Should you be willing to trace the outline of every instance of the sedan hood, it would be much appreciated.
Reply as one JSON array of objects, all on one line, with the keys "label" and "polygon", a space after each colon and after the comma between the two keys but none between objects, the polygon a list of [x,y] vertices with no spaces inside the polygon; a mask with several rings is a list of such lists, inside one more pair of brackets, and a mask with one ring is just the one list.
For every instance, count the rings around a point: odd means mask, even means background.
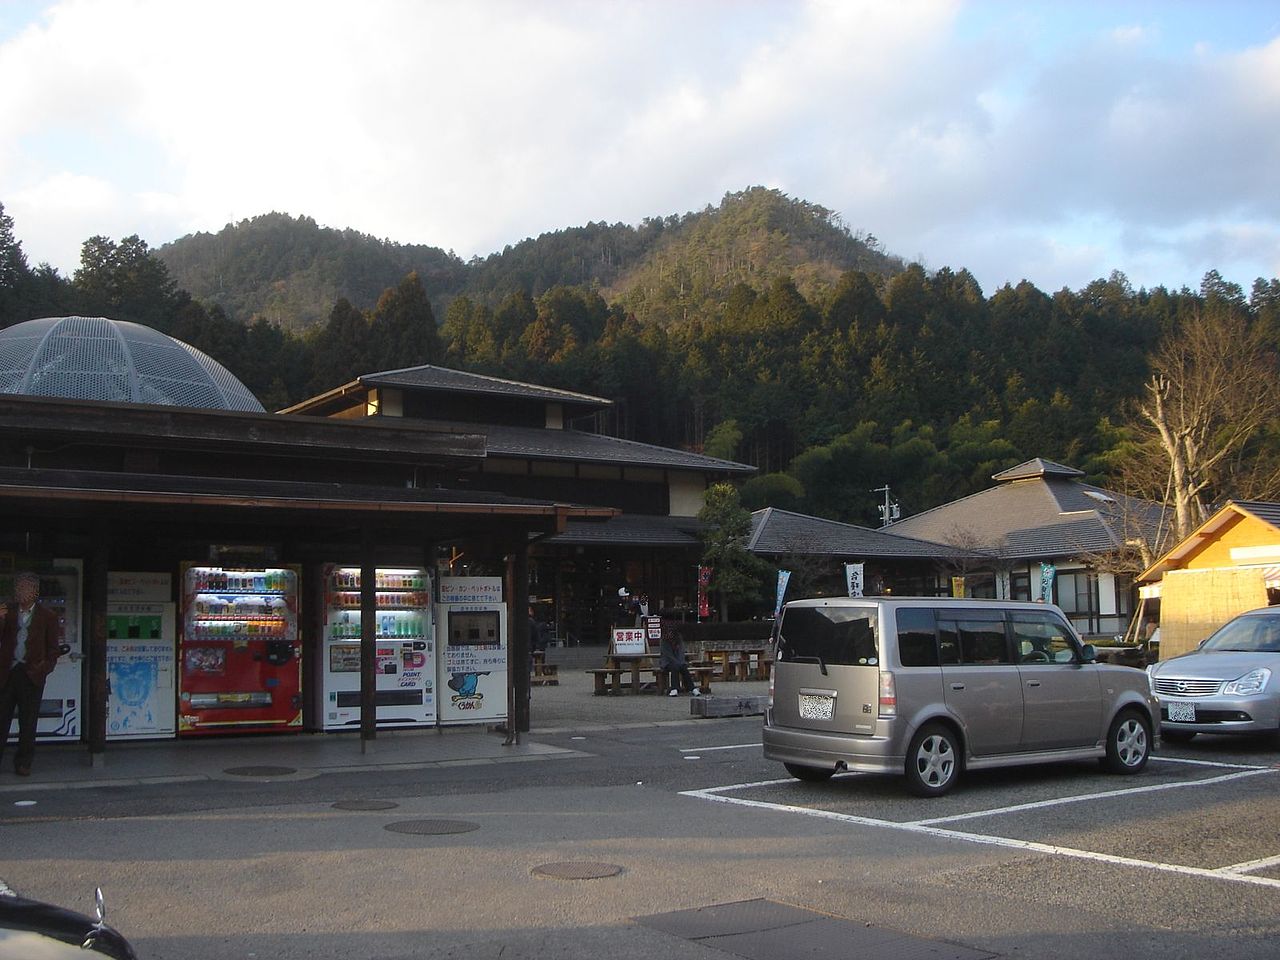
[{"label": "sedan hood", "polygon": [[1233,680],[1259,667],[1269,667],[1273,672],[1280,671],[1280,654],[1271,653],[1239,652],[1197,652],[1185,654],[1157,664],[1152,671],[1153,676],[1228,681]]}]

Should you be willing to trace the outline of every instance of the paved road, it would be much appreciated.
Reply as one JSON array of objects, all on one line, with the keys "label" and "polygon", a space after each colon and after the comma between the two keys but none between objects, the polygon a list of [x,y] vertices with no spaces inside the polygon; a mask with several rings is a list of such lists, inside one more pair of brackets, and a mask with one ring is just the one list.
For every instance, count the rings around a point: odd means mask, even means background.
[{"label": "paved road", "polygon": [[[822,785],[793,783],[759,754],[759,718],[679,722],[556,729],[534,734],[536,752],[477,761],[299,773],[298,777],[126,784],[12,792],[8,774],[0,785],[0,878],[25,893],[88,910],[95,883],[105,887],[112,921],[134,940],[144,958],[353,958],[537,957],[690,958],[832,956],[1195,958],[1274,960],[1280,940],[1280,754],[1271,743],[1196,742],[1167,752],[1140,777],[1113,778],[1084,763],[974,775],[955,794],[934,801],[908,797],[896,779],[850,776]],[[538,870],[556,864],[613,864],[621,872],[597,879],[555,879]],[[460,833],[404,834],[387,828],[425,822]],[[385,809],[338,809],[354,801],[384,801]]]}]

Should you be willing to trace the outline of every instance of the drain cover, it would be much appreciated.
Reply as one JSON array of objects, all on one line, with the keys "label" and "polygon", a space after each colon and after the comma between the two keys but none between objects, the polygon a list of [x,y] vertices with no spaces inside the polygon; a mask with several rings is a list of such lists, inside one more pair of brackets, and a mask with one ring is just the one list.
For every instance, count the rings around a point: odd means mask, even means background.
[{"label": "drain cover", "polygon": [[623,872],[623,867],[611,863],[584,861],[571,861],[544,864],[534,867],[531,874],[558,879],[579,880],[599,879],[615,876]]},{"label": "drain cover", "polygon": [[400,821],[385,825],[384,829],[399,833],[419,835],[442,835],[466,833],[479,829],[479,824],[464,821],[448,820],[425,819]]},{"label": "drain cover", "polygon": [[259,765],[228,768],[223,771],[229,775],[251,777],[266,777],[291,775],[298,772],[295,768],[284,766]]},{"label": "drain cover", "polygon": [[395,802],[380,800],[356,800],[339,801],[332,804],[333,808],[350,811],[376,811],[393,809],[399,806]]}]

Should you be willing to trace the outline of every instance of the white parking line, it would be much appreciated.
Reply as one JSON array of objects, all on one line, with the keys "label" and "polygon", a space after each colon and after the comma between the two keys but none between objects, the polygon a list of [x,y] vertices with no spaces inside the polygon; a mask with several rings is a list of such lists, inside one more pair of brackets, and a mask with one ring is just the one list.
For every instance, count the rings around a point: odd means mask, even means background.
[{"label": "white parking line", "polygon": [[910,821],[908,825],[929,825],[996,816],[1086,801],[1112,798],[1222,782],[1274,772],[1266,768],[1254,768],[1210,778],[1113,790],[1083,795],[1076,795],[982,810],[942,817]]},{"label": "white parking line", "polygon": [[[796,782],[790,778],[773,780],[729,785],[681,792],[681,795],[709,801],[858,825],[884,828],[968,842],[1152,870],[1199,878],[1221,880],[1280,889],[1280,879],[1252,876],[1247,871],[1261,869],[1280,862],[1279,857],[1210,869],[1145,860],[1018,839],[953,830],[931,825],[931,821],[900,822],[840,813],[788,804],[780,804],[723,795],[733,791]],[[1274,768],[1251,768],[1240,773],[1190,782],[1185,785],[1217,783],[1236,778],[1278,771]],[[1116,791],[1067,799],[1064,803],[1079,799],[1095,799],[1125,792],[1138,792],[1142,787],[1131,791]],[[1049,804],[1017,805],[1023,808],[1050,805]],[[969,815],[961,815],[953,819],[961,819]]]},{"label": "white parking line", "polygon": [[1273,856],[1217,868],[1216,872],[1236,874],[1258,870],[1280,865],[1280,856]]},{"label": "white parking line", "polygon": [[680,748],[680,752],[685,753],[696,752],[701,753],[716,750],[728,750],[753,748],[762,749],[762,744],[758,741],[750,743],[731,745],[716,746],[692,748]]}]

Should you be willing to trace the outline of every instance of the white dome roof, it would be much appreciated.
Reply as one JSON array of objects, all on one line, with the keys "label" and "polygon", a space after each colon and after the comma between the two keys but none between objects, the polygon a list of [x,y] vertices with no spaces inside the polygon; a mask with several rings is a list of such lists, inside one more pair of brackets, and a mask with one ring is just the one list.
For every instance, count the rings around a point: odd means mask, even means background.
[{"label": "white dome roof", "polygon": [[72,317],[38,318],[0,330],[0,393],[260,412],[265,410],[251,392],[227,369],[196,348],[143,325],[100,317]]}]

